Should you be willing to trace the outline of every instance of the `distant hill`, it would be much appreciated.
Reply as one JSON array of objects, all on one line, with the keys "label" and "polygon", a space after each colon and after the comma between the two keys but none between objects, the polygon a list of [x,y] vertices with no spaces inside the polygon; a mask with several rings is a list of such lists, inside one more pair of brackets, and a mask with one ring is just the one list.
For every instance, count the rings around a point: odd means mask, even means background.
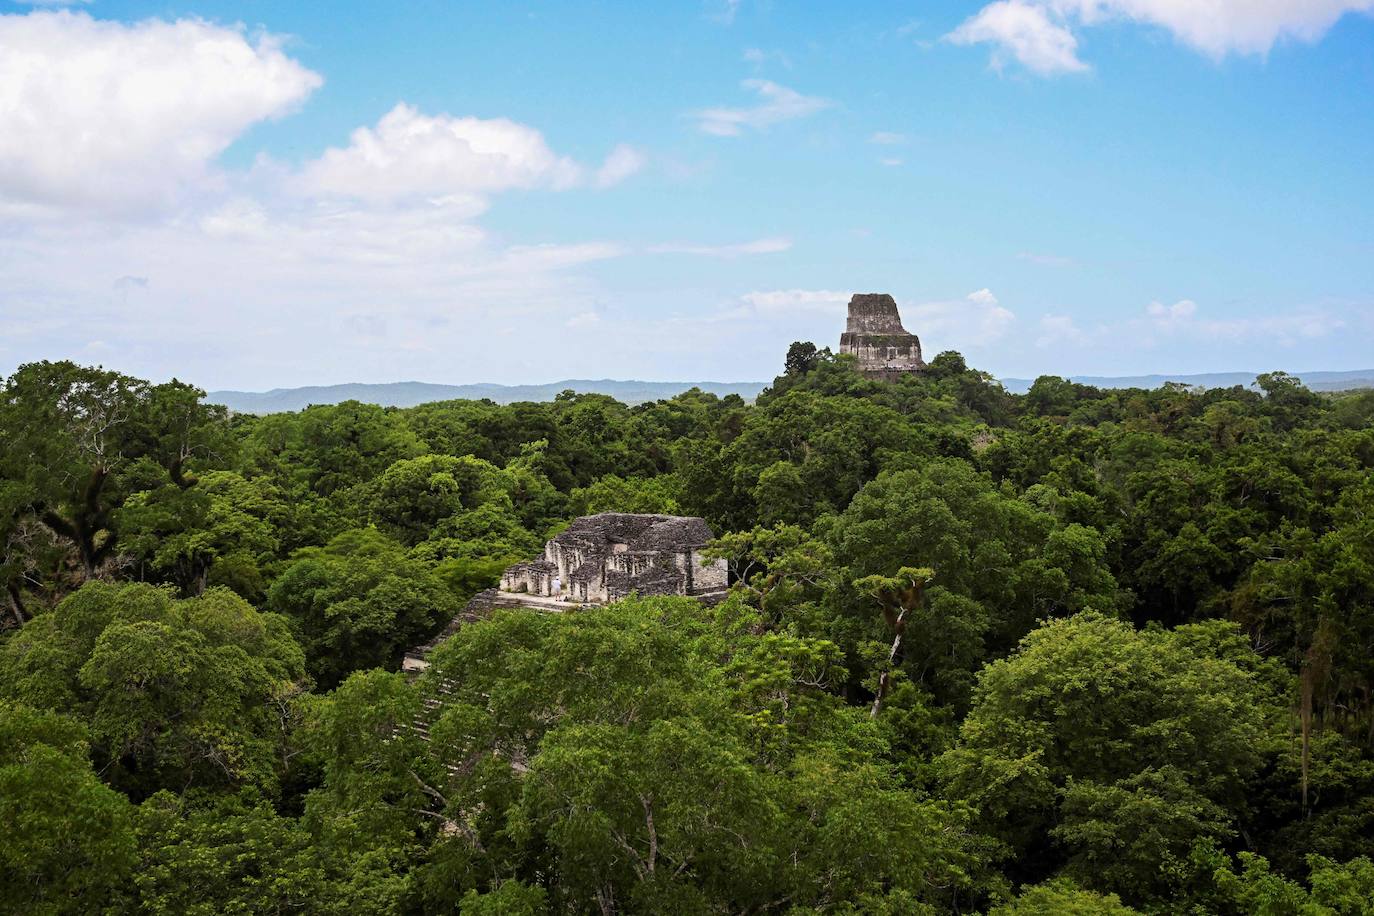
[{"label": "distant hill", "polygon": [[552,401],[560,392],[570,389],[579,393],[607,394],[624,403],[633,404],[669,398],[695,387],[718,396],[736,394],[751,401],[769,384],[762,382],[719,383],[715,382],[656,382],[603,379],[599,380],[564,380],[546,384],[509,386],[496,384],[447,385],[413,382],[374,384],[354,383],[279,389],[261,392],[223,390],[208,392],[208,402],[225,405],[236,412],[258,414],[297,411],[313,404],[324,405],[353,400],[385,406],[408,407],[430,402],[459,399],[489,399],[500,404],[530,401]]},{"label": "distant hill", "polygon": [[[530,401],[552,401],[562,390],[609,395],[624,403],[635,404],[669,398],[695,387],[721,397],[734,393],[751,402],[770,383],[764,382],[657,382],[603,379],[599,380],[567,380],[535,385],[509,385],[489,384],[446,385],[414,382],[375,384],[358,383],[278,389],[262,392],[224,390],[209,392],[207,401],[224,405],[237,412],[257,414],[297,411],[313,404],[336,404],[349,399],[384,406],[407,407],[438,401],[461,399],[488,399],[500,404]],[[1253,384],[1256,373],[1218,373],[1117,377],[1071,376],[1072,381],[1104,388],[1156,388],[1170,381],[1205,387],[1227,387]],[[1295,374],[1309,387],[1320,392],[1374,387],[1374,369],[1338,372],[1326,371]],[[1009,392],[1026,393],[1034,381],[1030,379],[1007,378],[1001,380]]]},{"label": "distant hill", "polygon": [[[1125,377],[1071,376],[1070,381],[1102,388],[1156,388],[1168,382],[1176,382],[1209,388],[1221,388],[1239,385],[1250,386],[1255,380],[1258,373],[1248,372],[1129,376]],[[1374,387],[1374,369],[1347,371],[1324,371],[1291,373],[1314,391],[1335,391]],[[1000,380],[1009,392],[1022,394],[1029,390],[1033,383],[1031,379],[1007,378]]]}]

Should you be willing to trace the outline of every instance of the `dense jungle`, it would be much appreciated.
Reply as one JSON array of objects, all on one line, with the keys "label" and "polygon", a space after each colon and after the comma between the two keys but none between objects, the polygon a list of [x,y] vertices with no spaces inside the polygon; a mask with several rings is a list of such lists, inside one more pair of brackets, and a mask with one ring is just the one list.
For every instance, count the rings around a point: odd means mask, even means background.
[{"label": "dense jungle", "polygon": [[[231,415],[185,382],[154,383],[64,361],[25,364],[4,381],[0,404],[0,910],[16,913],[882,914],[1368,914],[1374,883],[1374,391],[1319,395],[1277,371],[1248,388],[1099,390],[1047,375],[1016,396],[950,351],[895,383],[864,379],[849,358],[799,342],[756,403],[696,392],[637,406],[568,391],[548,403],[441,402],[394,410],[353,402],[265,416]],[[703,516],[718,536],[709,551],[729,564],[731,595],[713,608],[685,598],[641,598],[559,614],[507,610],[457,628],[419,677],[398,670],[403,652],[434,637],[511,563],[531,557],[573,518],[604,511]]]}]

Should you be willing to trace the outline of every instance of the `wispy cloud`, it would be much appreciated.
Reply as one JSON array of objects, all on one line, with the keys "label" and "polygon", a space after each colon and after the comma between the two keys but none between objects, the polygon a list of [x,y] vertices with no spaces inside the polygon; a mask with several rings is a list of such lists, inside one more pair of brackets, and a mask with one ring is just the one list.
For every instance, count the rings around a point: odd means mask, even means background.
[{"label": "wispy cloud", "polygon": [[1073,266],[1077,263],[1073,258],[1050,254],[1026,252],[1017,253],[1018,259],[1041,266],[1061,268]]},{"label": "wispy cloud", "polygon": [[792,314],[802,312],[816,312],[831,313],[843,308],[852,294],[848,292],[829,290],[788,289],[788,290],[754,291],[741,296],[741,300],[751,306],[760,313],[777,314]]},{"label": "wispy cloud", "polygon": [[1186,299],[1168,305],[1155,301],[1147,305],[1145,325],[1151,330],[1164,336],[1184,335],[1201,340],[1229,339],[1234,341],[1260,338],[1291,341],[1298,339],[1314,339],[1327,337],[1347,326],[1345,320],[1322,309],[1306,307],[1291,312],[1230,318],[1212,318],[1202,315],[1196,302]]},{"label": "wispy cloud", "polygon": [[600,317],[595,311],[584,311],[573,316],[564,323],[566,327],[575,329],[594,326],[600,323]]},{"label": "wispy cloud", "polygon": [[738,136],[747,129],[760,130],[779,123],[807,117],[832,106],[832,102],[823,98],[804,95],[770,80],[748,79],[741,83],[742,87],[759,96],[758,104],[745,107],[723,107],[706,109],[692,114],[702,132],[718,136]]},{"label": "wispy cloud", "polygon": [[761,69],[770,62],[774,62],[786,69],[792,69],[792,63],[787,54],[780,50],[766,50],[755,47],[745,49],[741,59],[750,64],[757,70]]},{"label": "wispy cloud", "polygon": [[884,131],[876,131],[869,136],[868,142],[875,145],[888,146],[894,146],[905,145],[908,141],[908,137],[904,134],[898,132]]},{"label": "wispy cloud", "polygon": [[778,237],[770,237],[737,244],[707,245],[680,243],[667,243],[650,246],[647,250],[651,253],[664,254],[681,254],[721,258],[734,258],[747,255],[777,253],[789,250],[793,246],[790,239]]},{"label": "wispy cloud", "polygon": [[595,187],[604,188],[614,186],[642,169],[647,161],[645,156],[641,151],[622,143],[614,148],[597,171],[594,180]]},{"label": "wispy cloud", "polygon": [[1040,348],[1065,345],[1082,346],[1090,342],[1092,335],[1078,326],[1072,316],[1052,314],[1040,317],[1039,324],[1040,332],[1035,341],[1035,345]]},{"label": "wispy cloud", "polygon": [[707,18],[713,21],[727,26],[733,25],[741,4],[741,0],[707,0]]},{"label": "wispy cloud", "polygon": [[1039,319],[1039,334],[1035,341],[1037,347],[1101,348],[1130,340],[1134,346],[1149,348],[1182,341],[1217,344],[1221,342],[1277,343],[1288,347],[1298,341],[1326,338],[1349,326],[1346,318],[1321,308],[1305,307],[1288,312],[1249,314],[1239,317],[1210,317],[1198,303],[1190,299],[1181,299],[1171,303],[1152,301],[1134,316],[1083,328],[1071,315],[1049,314]]}]

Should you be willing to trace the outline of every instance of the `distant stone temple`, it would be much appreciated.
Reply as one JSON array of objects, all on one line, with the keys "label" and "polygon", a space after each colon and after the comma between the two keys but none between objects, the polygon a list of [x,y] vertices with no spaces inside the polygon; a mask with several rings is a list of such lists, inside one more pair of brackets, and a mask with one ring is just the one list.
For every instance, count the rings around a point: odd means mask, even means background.
[{"label": "distant stone temple", "polygon": [[510,566],[503,574],[498,588],[480,592],[437,638],[406,653],[403,669],[417,672],[428,667],[428,653],[464,623],[481,619],[499,607],[522,607],[558,612],[583,604],[606,604],[637,594],[643,597],[677,595],[713,602],[725,597],[728,584],[726,561],[704,558],[702,551],[715,537],[710,527],[702,518],[622,513],[603,513],[575,520],[567,529],[546,543],[542,556]]},{"label": "distant stone temple", "polygon": [[927,364],[923,360],[919,338],[903,327],[897,305],[893,297],[887,294],[854,294],[849,303],[847,325],[840,341],[840,353],[857,356],[860,371],[866,376],[874,378],[890,378],[923,370]]}]

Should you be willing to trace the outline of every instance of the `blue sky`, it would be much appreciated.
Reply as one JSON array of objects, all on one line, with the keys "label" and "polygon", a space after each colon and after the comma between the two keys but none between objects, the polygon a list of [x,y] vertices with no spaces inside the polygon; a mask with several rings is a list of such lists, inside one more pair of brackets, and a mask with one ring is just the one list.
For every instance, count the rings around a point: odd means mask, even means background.
[{"label": "blue sky", "polygon": [[570,377],[743,380],[772,378],[790,341],[837,342],[849,292],[891,291],[929,354],[952,348],[998,376],[1374,367],[1374,0],[1202,0],[996,0],[990,3],[793,4],[782,2],[607,4],[120,3],[0,5],[0,373],[35,358],[76,358],[159,379],[175,375],[208,387],[256,388],[349,381],[530,382]]}]

